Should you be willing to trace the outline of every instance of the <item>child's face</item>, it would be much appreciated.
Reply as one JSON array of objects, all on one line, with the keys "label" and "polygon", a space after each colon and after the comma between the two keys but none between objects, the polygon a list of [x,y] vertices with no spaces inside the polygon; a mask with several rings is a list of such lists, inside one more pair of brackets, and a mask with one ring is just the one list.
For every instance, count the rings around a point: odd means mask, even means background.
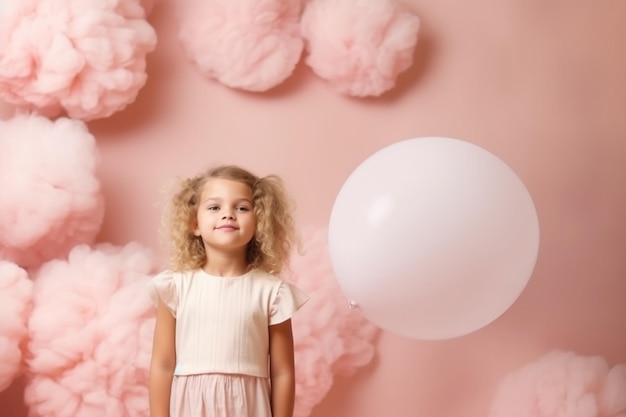
[{"label": "child's face", "polygon": [[200,203],[197,215],[197,226],[194,231],[196,236],[202,236],[205,248],[228,252],[245,251],[248,244],[255,234],[257,220],[254,211],[252,192],[246,184],[231,180],[215,178],[207,181],[201,194]]}]

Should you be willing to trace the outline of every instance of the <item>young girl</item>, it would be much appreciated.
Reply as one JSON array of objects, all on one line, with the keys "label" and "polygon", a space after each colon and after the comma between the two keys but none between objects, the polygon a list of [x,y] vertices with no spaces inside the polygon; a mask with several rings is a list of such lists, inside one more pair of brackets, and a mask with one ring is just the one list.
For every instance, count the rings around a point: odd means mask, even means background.
[{"label": "young girl", "polygon": [[277,277],[289,257],[294,235],[294,224],[281,180],[274,176],[260,178],[239,167],[222,166],[182,182],[179,190],[174,195],[169,216],[169,228],[171,243],[171,268],[154,277],[150,283],[150,293],[157,307],[157,313],[149,380],[150,417],[292,417],[295,393],[294,356],[291,316],[309,299],[302,291]]}]

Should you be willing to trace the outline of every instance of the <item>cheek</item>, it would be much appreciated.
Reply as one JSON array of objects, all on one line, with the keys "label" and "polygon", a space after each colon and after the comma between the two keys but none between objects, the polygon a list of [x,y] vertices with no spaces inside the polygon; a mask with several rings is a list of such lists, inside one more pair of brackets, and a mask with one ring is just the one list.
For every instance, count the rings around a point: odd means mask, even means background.
[{"label": "cheek", "polygon": [[257,222],[256,218],[251,218],[248,223],[248,227],[252,232],[256,231],[257,226]]}]

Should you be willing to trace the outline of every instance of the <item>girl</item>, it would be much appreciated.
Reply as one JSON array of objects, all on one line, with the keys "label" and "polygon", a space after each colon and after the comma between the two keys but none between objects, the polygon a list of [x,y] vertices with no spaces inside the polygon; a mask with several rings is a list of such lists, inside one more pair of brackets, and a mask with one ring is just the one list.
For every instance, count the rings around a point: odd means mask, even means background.
[{"label": "girl", "polygon": [[190,179],[184,180],[173,198],[169,215],[169,231],[171,242],[171,267],[150,280],[150,294],[157,307],[157,313],[149,380],[150,417],[292,417],[295,393],[294,356],[291,316],[309,299],[302,291],[277,277],[288,260],[294,236],[294,227],[282,181],[274,175],[260,178],[243,169],[233,166],[222,166]]}]

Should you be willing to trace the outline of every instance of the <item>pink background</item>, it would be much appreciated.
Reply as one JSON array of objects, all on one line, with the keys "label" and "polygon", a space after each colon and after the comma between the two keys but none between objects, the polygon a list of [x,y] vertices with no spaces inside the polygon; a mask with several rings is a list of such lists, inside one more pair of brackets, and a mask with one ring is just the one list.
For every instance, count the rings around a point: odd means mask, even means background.
[{"label": "pink background", "polygon": [[[380,98],[356,99],[339,95],[301,63],[293,76],[272,92],[260,94],[239,92],[202,78],[183,55],[177,40],[171,0],[158,2],[150,18],[159,35],[158,50],[149,57],[148,82],[133,105],[110,118],[88,123],[98,141],[102,158],[101,178],[108,207],[100,241],[121,244],[134,240],[161,251],[157,232],[163,195],[172,177],[190,174],[216,163],[238,163],[260,174],[275,173],[284,176],[298,204],[299,224],[326,227],[335,196],[346,178],[359,163],[384,146],[400,140],[421,136],[446,136],[466,140],[486,148],[508,163],[526,184],[536,204],[541,226],[541,246],[535,273],[519,300],[497,321],[475,333],[449,341],[421,342],[382,332],[376,344],[378,353],[372,364],[349,379],[338,379],[326,399],[314,410],[312,417],[342,416],[377,417],[385,416],[486,417],[496,383],[506,374],[552,349],[572,350],[582,355],[601,355],[611,364],[626,362],[626,185],[626,24],[626,0],[479,0],[475,2],[403,0],[423,20],[414,66],[400,77],[397,88]],[[1,416],[24,417],[19,381],[0,395]],[[11,116],[8,108],[0,107],[2,117]]]}]

